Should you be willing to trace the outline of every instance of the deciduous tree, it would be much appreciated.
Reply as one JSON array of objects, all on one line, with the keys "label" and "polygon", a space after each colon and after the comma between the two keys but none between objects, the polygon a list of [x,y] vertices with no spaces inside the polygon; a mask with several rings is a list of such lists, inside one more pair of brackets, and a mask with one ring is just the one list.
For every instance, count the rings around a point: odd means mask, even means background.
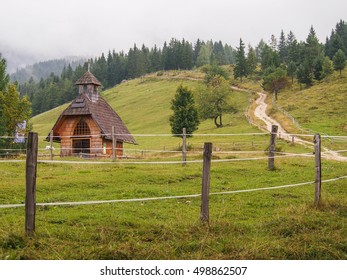
[{"label": "deciduous tree", "polygon": [[279,91],[287,87],[289,83],[288,80],[286,70],[280,67],[279,67],[275,69],[275,71],[264,77],[263,84],[264,91],[265,90],[275,94],[275,98],[277,101],[277,95]]},{"label": "deciduous tree", "polygon": [[23,123],[24,121],[28,122],[31,114],[31,105],[26,96],[20,98],[19,93],[16,88],[16,84],[8,84],[6,90],[0,92],[0,105],[2,113],[2,122],[4,126],[6,135],[10,136],[14,136],[16,129],[18,124]]},{"label": "deciduous tree", "polygon": [[219,75],[217,75],[210,79],[210,80],[206,87],[207,88],[201,88],[198,94],[198,104],[199,114],[202,119],[213,119],[216,126],[218,128],[223,126],[222,115],[226,113],[234,113],[238,110],[231,104],[230,98],[231,90],[229,85],[225,78]]}]

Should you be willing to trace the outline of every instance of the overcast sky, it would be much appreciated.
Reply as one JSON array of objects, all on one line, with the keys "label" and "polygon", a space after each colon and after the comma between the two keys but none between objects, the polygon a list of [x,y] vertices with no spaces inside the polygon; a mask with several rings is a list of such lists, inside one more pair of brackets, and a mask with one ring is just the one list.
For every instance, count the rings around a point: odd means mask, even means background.
[{"label": "overcast sky", "polygon": [[287,35],[290,30],[294,32],[298,40],[306,40],[311,24],[315,28],[318,38],[323,42],[340,19],[347,21],[347,0],[173,0],[169,1],[161,0],[27,0],[1,0],[0,33],[0,52],[5,49],[34,56],[41,60],[73,55],[82,56],[98,56],[103,52],[113,49],[117,52],[122,50],[126,51],[136,43],[139,47],[143,43],[150,48],[156,44],[161,47],[165,41],[169,41],[173,37],[179,39],[184,38],[193,43],[199,38],[203,40],[220,40],[235,47],[241,37],[246,44],[250,43],[254,46],[263,38],[267,43],[273,33],[278,38],[282,28]]}]

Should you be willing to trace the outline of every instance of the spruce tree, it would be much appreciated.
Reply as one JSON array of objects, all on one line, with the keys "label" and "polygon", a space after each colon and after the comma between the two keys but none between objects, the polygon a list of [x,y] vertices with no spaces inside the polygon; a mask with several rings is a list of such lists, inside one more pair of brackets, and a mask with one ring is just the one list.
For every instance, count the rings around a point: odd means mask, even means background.
[{"label": "spruce tree", "polygon": [[198,128],[199,122],[198,113],[195,107],[195,103],[192,92],[186,87],[180,85],[177,89],[174,99],[172,99],[171,104],[171,109],[173,110],[173,114],[170,118],[170,122],[172,134],[177,135],[181,135],[183,128],[187,128],[186,129],[187,134],[192,134]]},{"label": "spruce tree", "polygon": [[237,47],[236,62],[234,69],[234,77],[235,79],[240,78],[240,79],[242,83],[242,78],[247,76],[248,72],[247,71],[247,61],[245,55],[245,46],[242,40],[243,39],[240,39],[240,43],[238,49]]},{"label": "spruce tree", "polygon": [[257,65],[257,59],[256,54],[253,48],[249,45],[249,47],[247,57],[247,72],[251,77],[254,72],[255,72]]},{"label": "spruce tree", "polygon": [[340,48],[334,56],[333,59],[334,68],[340,72],[340,77],[342,73],[342,71],[346,65],[346,57],[344,53]]},{"label": "spruce tree", "polygon": [[283,31],[282,29],[279,41],[278,46],[279,55],[281,63],[284,63],[286,61],[287,55],[287,48],[285,35]]}]

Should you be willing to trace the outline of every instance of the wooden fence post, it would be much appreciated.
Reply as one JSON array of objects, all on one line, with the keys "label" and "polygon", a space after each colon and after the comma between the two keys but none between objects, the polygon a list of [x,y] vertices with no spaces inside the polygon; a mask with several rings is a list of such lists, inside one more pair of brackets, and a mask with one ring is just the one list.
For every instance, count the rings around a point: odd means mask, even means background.
[{"label": "wooden fence post", "polygon": [[186,156],[187,152],[186,147],[186,128],[183,128],[182,135],[182,166],[185,166],[186,164]]},{"label": "wooden fence post", "polygon": [[32,235],[35,231],[35,225],[36,203],[36,180],[37,166],[38,144],[38,134],[36,133],[30,132],[28,136],[27,150],[26,163],[26,189],[25,212],[25,231],[26,235]]},{"label": "wooden fence post", "polygon": [[53,130],[51,130],[50,135],[50,159],[52,162],[53,158]]},{"label": "wooden fence post", "polygon": [[115,134],[115,128],[116,127],[112,126],[112,159],[115,160],[116,160],[117,156],[116,151],[116,146],[117,140]]},{"label": "wooden fence post", "polygon": [[317,133],[314,137],[314,143],[315,163],[315,196],[314,203],[315,207],[318,207],[320,203],[321,193],[321,136],[318,134]]},{"label": "wooden fence post", "polygon": [[212,143],[204,143],[203,162],[202,184],[202,201],[200,214],[200,218],[201,222],[207,222],[209,225],[209,200],[210,178],[210,169],[211,163],[212,147]]},{"label": "wooden fence post", "polygon": [[270,139],[269,153],[268,164],[268,169],[270,170],[274,170],[275,166],[274,165],[274,159],[275,153],[274,155],[276,148],[276,137],[278,129],[278,126],[274,125],[272,125]]}]

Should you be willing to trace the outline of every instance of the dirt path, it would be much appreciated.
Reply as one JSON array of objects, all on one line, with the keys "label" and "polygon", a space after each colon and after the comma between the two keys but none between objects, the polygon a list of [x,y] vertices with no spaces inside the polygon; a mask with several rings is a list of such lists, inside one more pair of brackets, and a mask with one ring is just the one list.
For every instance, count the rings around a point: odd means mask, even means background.
[{"label": "dirt path", "polygon": [[[287,141],[293,141],[293,136],[288,133],[278,122],[266,114],[266,110],[268,105],[265,102],[267,95],[261,92],[256,93],[260,96],[256,101],[257,107],[255,108],[254,115],[265,123],[267,131],[271,132],[272,125],[278,125],[278,137],[286,140]],[[347,157],[342,156],[336,152],[328,149],[329,148],[322,147],[323,152],[323,156],[328,159],[331,159],[339,161],[347,161]],[[296,136],[295,135],[294,143],[298,143],[307,147],[313,147],[313,142],[306,141]]]},{"label": "dirt path", "polygon": [[[256,93],[260,96],[259,97],[256,101],[257,106],[254,112],[254,114],[256,117],[264,122],[266,126],[266,131],[272,132],[271,131],[272,124],[278,126],[278,137],[286,140],[287,141],[291,141],[293,140],[293,136],[288,134],[288,132],[274,119],[267,115],[266,111],[268,104],[264,103],[267,96],[266,94],[261,92]],[[313,146],[313,142],[306,141],[297,137],[294,137],[295,144],[296,143],[298,143],[302,145],[309,146],[309,147]]]}]

